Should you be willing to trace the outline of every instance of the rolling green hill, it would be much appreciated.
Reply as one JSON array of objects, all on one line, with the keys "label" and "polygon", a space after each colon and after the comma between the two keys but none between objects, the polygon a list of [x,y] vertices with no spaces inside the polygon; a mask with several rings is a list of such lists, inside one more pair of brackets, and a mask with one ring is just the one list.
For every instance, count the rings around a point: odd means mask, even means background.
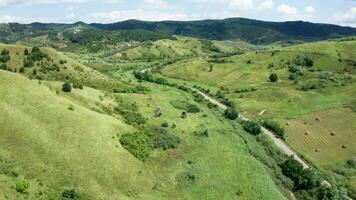
[{"label": "rolling green hill", "polygon": [[[5,51],[9,51],[9,60],[4,63],[0,63],[1,67],[0,68],[15,72],[20,73],[28,77],[43,80],[48,80],[67,81],[81,85],[113,91],[114,88],[118,89],[132,88],[135,87],[127,83],[116,80],[113,80],[86,66],[60,52],[50,48],[42,48],[36,53],[32,53],[33,49],[34,48],[16,45],[6,45],[0,44],[0,52]],[[24,55],[26,50],[29,55]]]},{"label": "rolling green hill", "polygon": [[[18,74],[0,70],[0,198],[5,199],[69,199],[64,196],[74,194],[76,199],[173,199],[177,198],[196,199],[202,197],[208,199],[273,199],[285,199],[290,195],[274,183],[269,170],[249,152],[253,151],[271,165],[275,165],[273,159],[268,157],[262,148],[238,126],[231,124],[215,111],[198,104],[202,112],[188,115],[188,119],[180,118],[181,110],[174,107],[172,102],[177,101],[193,102],[193,97],[179,90],[168,90],[164,87],[147,84],[151,91],[148,95],[136,94],[125,94],[107,95],[97,90],[86,87],[82,90],[74,89],[71,93],[57,92],[62,86],[58,82],[30,80]],[[135,104],[150,126],[159,126],[164,119],[176,124],[175,128],[170,127],[165,129],[178,136],[181,142],[176,149],[166,150],[155,150],[145,162],[140,161],[123,148],[118,139],[124,134],[131,133],[141,128],[127,125],[122,120],[121,114],[112,113],[117,99],[121,99],[119,105]],[[163,111],[163,116],[159,118],[153,116],[154,107],[160,107]],[[209,130],[209,136],[198,136],[194,131]],[[244,140],[250,144],[245,144]]]},{"label": "rolling green hill", "polygon": [[[351,121],[355,121],[356,77],[355,78],[356,63],[354,49],[356,49],[356,40],[338,40],[306,44],[258,52],[252,52],[227,58],[217,59],[204,59],[200,58],[178,63],[165,67],[162,71],[164,75],[184,82],[191,85],[197,85],[210,90],[213,95],[220,90],[224,96],[232,101],[240,111],[253,118],[262,119],[273,119],[279,121],[287,131],[287,142],[298,152],[318,168],[327,170],[334,173],[334,177],[340,178],[341,182],[348,182],[355,192],[354,181],[355,173],[351,172],[346,174],[337,169],[347,167],[347,162],[353,158],[356,152],[353,132],[355,124]],[[269,81],[270,73],[276,73],[280,80],[275,83]],[[312,65],[303,63],[311,59]],[[351,120],[349,123],[339,122],[347,119]]]}]

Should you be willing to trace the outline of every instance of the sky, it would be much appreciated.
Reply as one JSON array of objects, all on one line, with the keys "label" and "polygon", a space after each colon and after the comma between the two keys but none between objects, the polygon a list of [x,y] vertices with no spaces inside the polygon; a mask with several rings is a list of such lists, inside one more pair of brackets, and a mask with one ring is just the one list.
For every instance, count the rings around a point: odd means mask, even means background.
[{"label": "sky", "polygon": [[356,27],[356,0],[249,0],[100,0],[0,0],[0,23],[16,22],[23,23],[39,22],[50,23],[71,23],[79,21],[83,21],[89,23],[109,23],[131,19],[136,19],[149,21],[178,20],[184,21],[189,20],[212,19],[221,19],[233,17],[242,17],[268,21],[290,21],[299,20],[323,23],[329,23],[342,25]]}]

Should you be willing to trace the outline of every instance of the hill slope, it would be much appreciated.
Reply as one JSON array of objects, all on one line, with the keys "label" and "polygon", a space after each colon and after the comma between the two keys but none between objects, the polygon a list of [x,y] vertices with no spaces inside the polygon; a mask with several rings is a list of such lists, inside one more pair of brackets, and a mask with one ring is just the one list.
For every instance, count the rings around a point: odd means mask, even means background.
[{"label": "hill slope", "polygon": [[[130,94],[119,94],[117,97],[130,104],[136,104],[150,125],[160,125],[163,119],[152,116],[153,109],[159,105],[164,111],[164,119],[177,122],[177,128],[168,127],[167,130],[180,137],[182,141],[176,150],[156,150],[146,162],[141,162],[122,147],[118,138],[127,133],[133,133],[135,128],[127,125],[121,121],[119,116],[109,116],[105,111],[101,114],[91,109],[92,101],[110,106],[110,98],[106,97],[100,101],[101,92],[93,89],[75,90],[71,93],[55,92],[61,85],[55,82],[43,82],[39,84],[38,80],[32,81],[20,75],[0,70],[0,199],[62,199],[64,192],[73,190],[83,199],[175,199],[179,198],[194,199],[203,197],[207,199],[231,199],[235,198],[275,200],[286,199],[280,187],[276,186],[266,168],[250,154],[250,147],[271,165],[276,166],[275,161],[264,153],[263,147],[258,146],[253,138],[242,131],[241,127],[233,127],[220,115],[215,115],[212,110],[198,106],[208,117],[201,117],[201,113],[189,114],[189,121],[180,117],[181,110],[172,107],[172,101],[192,102],[192,97],[179,90],[168,90],[164,87],[152,86],[150,95]],[[195,134],[193,130],[199,131],[203,128],[209,129],[209,137],[202,137]],[[15,190],[24,182],[30,185],[24,194]],[[246,138],[242,139],[239,134],[244,134]]]}]

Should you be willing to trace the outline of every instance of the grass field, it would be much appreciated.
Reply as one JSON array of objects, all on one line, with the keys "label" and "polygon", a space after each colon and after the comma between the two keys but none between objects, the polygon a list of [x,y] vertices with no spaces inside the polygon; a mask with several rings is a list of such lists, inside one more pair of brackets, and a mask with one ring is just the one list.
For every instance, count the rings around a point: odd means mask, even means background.
[{"label": "grass field", "polygon": [[[61,82],[30,80],[13,72],[0,71],[0,147],[0,199],[38,199],[59,198],[62,192],[72,188],[92,199],[173,199],[177,198],[192,199],[286,199],[288,195],[281,186],[277,186],[268,170],[250,154],[247,146],[239,135],[245,134],[239,126],[235,128],[223,118],[221,113],[195,103],[202,111],[196,114],[189,114],[187,119],[179,118],[182,111],[173,107],[172,100],[179,100],[193,103],[193,97],[181,91],[156,85],[144,84],[152,90],[149,94],[110,94],[86,87],[82,90],[75,89],[70,93],[61,92]],[[166,129],[182,139],[182,143],[175,150],[155,150],[148,160],[141,162],[120,146],[118,138],[122,134],[132,132],[137,129],[124,123],[120,115],[109,114],[108,110],[112,110],[116,105],[116,97],[130,103],[136,102],[140,111],[148,120],[148,124],[160,126],[163,120],[167,119],[171,125],[175,121],[178,127]],[[25,180],[30,186],[27,194],[16,193],[14,187],[21,180]],[[159,118],[153,117],[153,110],[159,106],[163,112],[163,116]],[[193,132],[209,129],[209,137],[196,136]],[[194,175],[194,180],[187,179],[187,174]],[[253,139],[249,139],[250,146],[257,142]],[[255,150],[262,148],[255,144]]]},{"label": "grass field", "polygon": [[[356,96],[355,77],[355,54],[353,50],[356,46],[356,41],[325,41],[323,42],[306,44],[257,52],[252,52],[237,56],[215,60],[203,58],[197,58],[177,63],[166,67],[162,70],[163,74],[173,80],[191,85],[197,85],[210,90],[214,93],[221,88],[224,92],[226,97],[233,101],[239,110],[249,117],[260,119],[271,118],[284,123],[289,120],[292,125],[287,128],[288,143],[298,152],[302,154],[316,165],[333,172],[330,167],[343,164],[354,156],[356,145],[354,141],[355,133],[355,112],[348,108],[354,108]],[[315,62],[311,69],[304,69],[303,74],[294,80],[289,80],[290,73],[286,65],[299,55],[311,58]],[[313,82],[322,83],[314,89],[303,90],[300,88]],[[268,79],[272,72],[277,73],[280,80],[276,83],[271,83]],[[331,78],[324,80],[320,78],[323,73],[331,74]],[[312,119],[319,115],[323,119],[319,124]],[[338,135],[334,137],[329,136],[331,131],[335,131]],[[310,131],[310,135],[305,137],[305,131]],[[256,89],[253,91],[243,91],[252,88]],[[341,145],[346,145],[348,149],[343,149]],[[321,152],[314,152],[320,147]],[[266,111],[260,115],[262,110]],[[304,125],[305,120],[308,124]]]}]

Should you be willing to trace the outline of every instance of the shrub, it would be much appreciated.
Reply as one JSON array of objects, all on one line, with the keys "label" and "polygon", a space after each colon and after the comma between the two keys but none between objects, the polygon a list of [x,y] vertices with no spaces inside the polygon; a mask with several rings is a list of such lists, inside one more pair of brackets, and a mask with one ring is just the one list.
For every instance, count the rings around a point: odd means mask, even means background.
[{"label": "shrub", "polygon": [[181,118],[184,119],[188,118],[187,117],[187,112],[185,111],[184,110],[181,114]]},{"label": "shrub", "polygon": [[9,61],[10,61],[11,57],[10,59],[10,52],[8,50],[4,49],[3,49],[0,54],[0,62],[5,63]]},{"label": "shrub", "polygon": [[226,109],[224,114],[225,118],[232,120],[234,120],[238,118],[239,117],[239,113],[237,112],[235,108],[228,108],[227,111]]},{"label": "shrub", "polygon": [[180,138],[170,133],[164,132],[162,133],[157,133],[153,135],[150,140],[151,140],[151,144],[152,144],[154,148],[161,148],[164,150],[177,148],[180,143]]},{"label": "shrub", "polygon": [[29,55],[29,52],[27,48],[25,48],[24,53],[25,56]]},{"label": "shrub", "polygon": [[142,132],[134,132],[136,133],[125,134],[120,137],[120,141],[121,145],[133,155],[139,159],[141,160],[145,160],[149,155],[151,150],[152,150],[152,146],[150,146],[149,141],[149,137],[146,133]]},{"label": "shrub", "polygon": [[161,127],[168,128],[169,126],[169,122],[166,120],[164,120],[161,125],[163,126]]},{"label": "shrub", "polygon": [[67,63],[67,61],[65,60],[61,60],[58,62],[62,65]]},{"label": "shrub", "polygon": [[278,75],[276,73],[272,73],[271,75],[270,73],[269,80],[272,82],[277,82],[279,79]]},{"label": "shrub", "polygon": [[245,131],[246,131],[254,135],[258,135],[262,132],[261,127],[261,126],[258,122],[254,121],[243,121],[242,124],[243,127]]},{"label": "shrub", "polygon": [[187,111],[189,113],[199,113],[200,111],[199,107],[198,106],[194,104],[190,104],[184,101],[180,101],[176,100],[178,101],[172,101],[170,102],[171,104],[174,108]]},{"label": "shrub", "polygon": [[195,132],[193,133],[197,136],[204,137],[209,137],[209,130],[207,129],[202,130],[204,131]]},{"label": "shrub", "polygon": [[321,187],[320,192],[319,199],[324,200],[346,200],[350,198],[347,198],[347,190],[343,187],[332,184],[330,187],[325,185]]},{"label": "shrub", "polygon": [[62,90],[65,92],[71,92],[72,88],[71,84],[69,82],[65,82],[62,87]]},{"label": "shrub", "polygon": [[163,114],[162,110],[158,107],[157,107],[154,112],[154,116],[157,117],[161,117]]},{"label": "shrub", "polygon": [[79,83],[75,82],[74,84],[73,82],[73,88],[82,90],[83,89],[83,85]]},{"label": "shrub", "polygon": [[355,168],[356,170],[356,157],[355,157],[351,158],[351,159],[347,161],[347,165],[352,168]]},{"label": "shrub", "polygon": [[280,126],[281,125],[276,122],[271,120],[266,120],[262,122],[262,125],[269,130],[273,132],[276,136],[276,137],[280,138],[284,140],[285,138],[285,132],[284,128]]},{"label": "shrub", "polygon": [[288,158],[281,166],[282,171],[284,175],[290,178],[295,182],[301,176],[303,169],[303,165],[297,161],[296,161],[292,156]]},{"label": "shrub", "polygon": [[25,180],[20,180],[16,182],[15,189],[16,191],[22,194],[28,194],[28,190],[30,186],[29,182]]},{"label": "shrub", "polygon": [[131,110],[130,108],[127,108],[119,106],[115,108],[115,111],[119,112],[119,113],[124,119],[127,124],[132,125],[142,125],[146,123],[146,119],[140,113],[135,110]]},{"label": "shrub", "polygon": [[88,198],[84,195],[80,193],[74,189],[67,189],[62,192],[62,197],[68,199],[83,200],[88,200]]}]

